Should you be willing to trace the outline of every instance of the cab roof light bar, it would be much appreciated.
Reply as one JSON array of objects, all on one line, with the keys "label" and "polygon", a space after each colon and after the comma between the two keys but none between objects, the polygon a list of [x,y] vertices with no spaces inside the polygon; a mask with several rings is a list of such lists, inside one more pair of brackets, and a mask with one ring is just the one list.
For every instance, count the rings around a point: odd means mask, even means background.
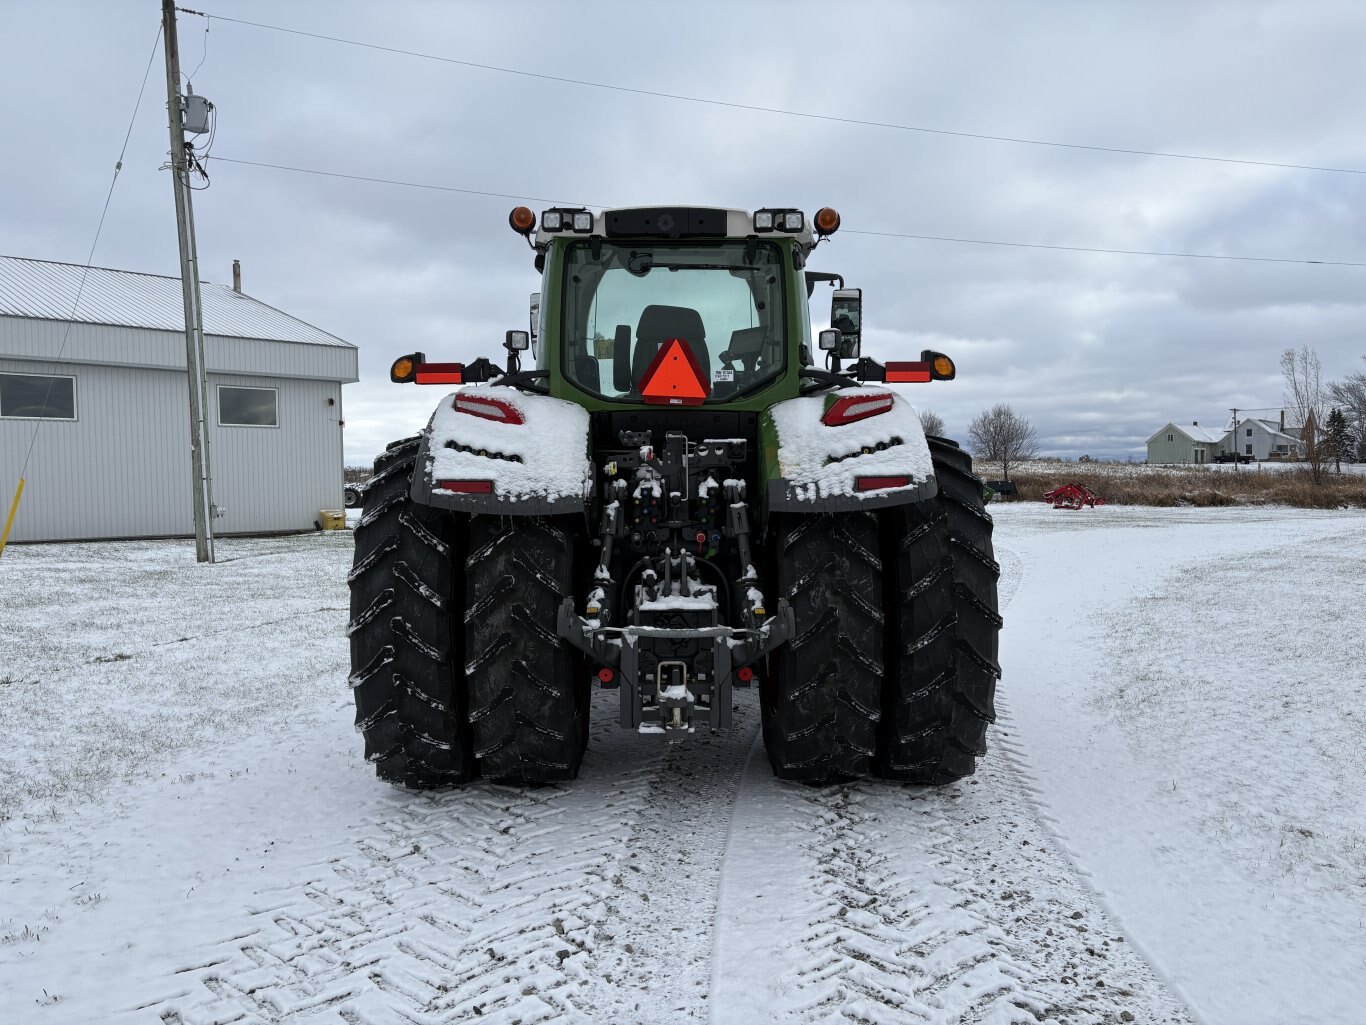
[{"label": "cab roof light bar", "polygon": [[753,218],[754,228],[757,233],[767,233],[776,231],[799,233],[805,228],[805,216],[801,210],[782,208],[766,208],[755,212]]},{"label": "cab roof light bar", "polygon": [[592,232],[594,219],[592,213],[585,208],[551,208],[542,213],[540,221],[542,230],[548,233],[570,231],[580,234],[588,234]]}]

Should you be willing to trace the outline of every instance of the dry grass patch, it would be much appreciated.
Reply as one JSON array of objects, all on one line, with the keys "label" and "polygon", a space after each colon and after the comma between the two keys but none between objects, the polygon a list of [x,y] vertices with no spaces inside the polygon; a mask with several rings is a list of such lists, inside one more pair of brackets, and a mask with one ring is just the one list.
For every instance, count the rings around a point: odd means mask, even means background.
[{"label": "dry grass patch", "polygon": [[[1308,469],[1288,468],[1262,471],[1252,466],[1235,471],[1205,467],[1171,467],[1121,463],[1084,463],[1031,461],[1010,475],[1018,490],[1015,501],[1041,501],[1044,493],[1066,483],[1077,482],[1112,503],[1163,507],[1186,506],[1206,507],[1241,505],[1278,504],[1302,508],[1366,507],[1366,474],[1325,474],[1322,484],[1314,484]],[[981,476],[993,479],[999,476],[999,467],[985,462],[974,467]]]}]

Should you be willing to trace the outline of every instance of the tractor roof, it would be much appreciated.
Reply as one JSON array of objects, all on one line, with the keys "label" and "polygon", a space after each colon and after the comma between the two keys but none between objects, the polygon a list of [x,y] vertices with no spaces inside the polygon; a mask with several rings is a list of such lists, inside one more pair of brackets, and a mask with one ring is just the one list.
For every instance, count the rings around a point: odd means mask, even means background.
[{"label": "tractor roof", "polygon": [[[656,238],[670,240],[763,237],[794,238],[803,249],[809,249],[815,240],[810,219],[795,208],[769,208],[751,213],[745,210],[694,206],[660,206],[648,207],[611,208],[596,212],[582,208],[557,207],[546,210],[540,215],[535,235],[536,248],[541,249],[557,238],[596,235],[608,238]],[[786,215],[800,216],[800,229],[784,230]]]}]

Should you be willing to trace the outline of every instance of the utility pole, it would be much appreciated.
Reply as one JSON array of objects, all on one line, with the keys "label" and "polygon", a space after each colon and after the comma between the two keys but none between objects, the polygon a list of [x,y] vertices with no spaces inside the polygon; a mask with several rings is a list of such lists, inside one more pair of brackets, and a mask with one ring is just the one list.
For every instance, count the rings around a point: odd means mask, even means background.
[{"label": "utility pole", "polygon": [[1232,419],[1232,424],[1230,432],[1231,446],[1235,471],[1239,470],[1240,458],[1238,447],[1238,407],[1231,407]]},{"label": "utility pole", "polygon": [[198,562],[214,562],[213,511],[208,433],[206,424],[207,390],[200,288],[188,163],[184,135],[184,116],[180,91],[180,69],[174,0],[162,0],[164,53],[166,65],[171,167],[175,197],[184,308],[191,439],[193,507]]}]

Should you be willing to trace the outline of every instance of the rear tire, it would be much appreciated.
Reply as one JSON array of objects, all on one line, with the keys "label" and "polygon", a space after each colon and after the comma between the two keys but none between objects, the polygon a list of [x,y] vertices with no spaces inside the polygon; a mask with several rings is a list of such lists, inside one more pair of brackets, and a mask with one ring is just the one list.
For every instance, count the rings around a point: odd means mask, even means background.
[{"label": "rear tire", "polygon": [[994,694],[999,675],[997,589],[999,566],[994,560],[991,517],[985,511],[979,479],[972,473],[971,458],[953,442],[931,436],[929,444],[939,488],[936,499],[883,512],[883,551],[887,566],[887,673],[877,759],[879,776],[919,784],[946,784],[974,773],[977,757],[986,753],[986,726],[995,721]]},{"label": "rear tire", "polygon": [[875,749],[882,683],[882,574],[876,518],[866,513],[789,516],[778,523],[775,536],[779,589],[792,607],[796,622],[795,637],[773,653],[761,694],[765,746],[775,773],[781,778],[821,784],[851,779],[867,774]]},{"label": "rear tire", "polygon": [[584,664],[555,632],[561,599],[571,594],[574,535],[564,521],[540,517],[506,517],[479,515],[470,519],[469,552],[466,562],[465,671],[470,690],[470,717],[476,754],[484,776],[509,782],[536,784],[575,778],[586,746],[588,689],[586,675],[575,671]]},{"label": "rear tire", "polygon": [[476,775],[461,668],[463,657],[458,611],[464,593],[457,580],[462,534],[457,516],[415,503],[408,493],[420,438],[411,438],[394,444],[376,461],[373,486],[366,493],[364,511],[355,531],[355,558],[349,578],[351,671],[349,679],[356,704],[356,729],[364,735],[365,754],[381,779],[414,789],[462,783]]}]

